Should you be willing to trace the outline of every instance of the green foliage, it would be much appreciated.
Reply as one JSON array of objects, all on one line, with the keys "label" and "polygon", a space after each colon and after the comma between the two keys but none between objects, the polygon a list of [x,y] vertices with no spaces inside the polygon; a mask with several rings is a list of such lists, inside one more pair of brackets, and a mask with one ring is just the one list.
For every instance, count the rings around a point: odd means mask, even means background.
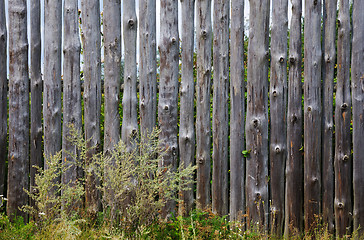
[{"label": "green foliage", "polygon": [[0,216],[0,239],[6,240],[9,239],[15,239],[20,240],[31,239],[31,237],[35,234],[36,226],[34,222],[31,222],[27,224],[25,224],[23,218],[19,217],[14,219],[11,223],[7,216],[1,213]]}]

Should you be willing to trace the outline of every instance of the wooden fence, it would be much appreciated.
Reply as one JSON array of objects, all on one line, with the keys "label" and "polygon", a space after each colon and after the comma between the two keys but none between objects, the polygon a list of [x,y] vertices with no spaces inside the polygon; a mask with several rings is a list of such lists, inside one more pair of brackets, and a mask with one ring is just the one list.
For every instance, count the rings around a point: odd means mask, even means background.
[{"label": "wooden fence", "polygon": [[[156,125],[160,128],[160,143],[168,149],[161,165],[176,168],[178,163],[197,164],[196,189],[182,193],[183,204],[178,205],[180,209],[207,208],[220,215],[229,214],[231,220],[245,219],[249,224],[259,223],[279,235],[295,230],[310,230],[321,216],[328,229],[342,236],[364,226],[364,0],[355,0],[352,6],[349,0],[306,0],[302,10],[302,0],[291,0],[292,12],[288,27],[288,0],[273,0],[271,10],[269,0],[250,1],[249,32],[244,31],[244,0],[183,0],[179,8],[177,0],[160,0],[160,22],[156,22],[156,0],[139,0],[139,10],[134,1],[104,0],[101,15],[99,0],[83,0],[80,7],[75,0],[64,0],[62,11],[62,0],[44,1],[44,44],[41,46],[40,0],[32,0],[27,12],[27,0],[11,0],[6,10],[4,0],[0,1],[0,195],[7,189],[7,214],[22,214],[17,208],[27,203],[28,198],[23,189],[34,185],[34,170],[31,165],[42,165],[42,154],[50,155],[62,149],[76,151],[65,137],[70,123],[79,129],[84,128],[85,139],[92,139],[88,147],[100,146],[102,133],[105,152],[121,139],[128,144],[137,133],[142,137]],[[101,195],[95,190],[96,178],[91,176],[86,179],[86,206],[93,211],[99,211]],[[81,174],[74,169],[63,174],[62,181],[67,182]],[[169,202],[161,214],[165,215],[176,208],[175,202]],[[160,26],[158,53],[156,43],[156,24]],[[83,60],[83,80],[80,73],[80,55]],[[118,108],[122,101],[122,125]],[[104,107],[104,121],[100,119],[102,103]],[[119,80],[123,61],[123,83]],[[178,32],[178,21],[182,21],[182,31]],[[246,53],[244,45],[248,35],[248,48]],[[123,57],[121,49],[122,36],[124,41]],[[7,23],[4,15],[7,10],[9,18]],[[28,51],[30,51],[30,66],[28,66]],[[41,48],[45,56],[41,60]],[[9,73],[6,65],[9,57]],[[102,65],[101,48],[104,52]],[[81,100],[85,105],[82,113]],[[31,23],[27,24],[28,13]],[[177,18],[180,10],[182,18]]]}]

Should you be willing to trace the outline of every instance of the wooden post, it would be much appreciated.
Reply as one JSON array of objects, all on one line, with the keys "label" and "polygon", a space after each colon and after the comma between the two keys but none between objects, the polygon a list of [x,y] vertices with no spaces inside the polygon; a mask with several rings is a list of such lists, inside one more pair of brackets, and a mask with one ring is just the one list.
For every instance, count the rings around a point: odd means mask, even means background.
[{"label": "wooden post", "polygon": [[8,99],[7,90],[8,86],[7,73],[7,33],[5,11],[5,0],[0,0],[0,195],[5,195],[4,188],[5,190],[5,171],[7,155],[7,114],[7,97]]},{"label": "wooden post", "polygon": [[[305,217],[305,227],[306,231],[310,231],[314,229],[321,211],[321,123],[321,59],[321,0],[315,0],[313,1],[305,1],[304,36],[304,54],[305,58],[304,63],[304,146],[304,195]],[[316,134],[311,134],[315,132]]]},{"label": "wooden post", "polygon": [[288,237],[296,231],[302,231],[303,219],[303,156],[301,149],[302,145],[302,74],[302,48],[301,27],[302,5],[302,0],[292,0],[292,11],[290,31],[289,66],[288,97],[287,126],[287,145],[286,180],[285,207],[285,237]]},{"label": "wooden post", "polygon": [[211,195],[210,190],[211,156],[210,158],[211,140],[211,127],[210,108],[211,100],[210,96],[211,90],[211,58],[212,36],[211,9],[211,0],[197,0],[196,9],[197,7],[197,24],[196,28],[197,40],[197,79],[196,90],[197,94],[196,107],[196,153],[197,175],[196,206],[200,209],[207,209],[211,203],[210,197]]},{"label": "wooden post", "polygon": [[[183,32],[181,33],[182,37],[182,70],[180,94],[180,119],[179,140],[180,162],[184,168],[194,163],[195,151],[195,141],[194,118],[194,92],[195,94],[194,75],[194,26],[195,0],[186,0],[181,2],[182,6],[182,26]],[[181,202],[179,205],[179,213],[186,215],[193,209],[194,197],[193,184],[188,185],[191,189],[187,191],[180,191]]]},{"label": "wooden post", "polygon": [[284,212],[285,176],[284,174],[287,155],[286,132],[287,116],[286,118],[287,84],[287,47],[288,11],[288,0],[273,0],[272,5],[271,51],[271,63],[270,86],[270,113],[271,117],[270,136],[270,171],[271,201],[270,205],[271,213],[270,224],[271,232],[278,236],[282,236],[284,225]]},{"label": "wooden post", "polygon": [[[63,23],[64,30],[63,47],[64,45],[63,78],[63,119],[62,158],[70,168],[66,171],[62,173],[62,184],[68,184],[72,187],[80,176],[79,172],[81,171],[76,162],[78,159],[74,159],[68,154],[71,153],[77,157],[77,148],[68,140],[70,137],[70,126],[72,125],[76,131],[82,131],[81,100],[80,64],[80,54],[81,46],[79,36],[78,9],[78,5],[77,1],[71,0],[64,0],[64,25]],[[81,204],[81,201],[75,204]],[[72,206],[68,209],[73,209]]]},{"label": "wooden post", "polygon": [[[177,112],[179,63],[179,45],[178,22],[178,0],[161,0],[160,19],[160,43],[159,47],[160,57],[160,78],[159,97],[158,114],[160,130],[159,140],[162,149],[166,149],[165,155],[159,164],[159,167],[163,168],[167,167],[172,171],[176,170],[178,155],[177,130]],[[175,201],[169,199],[161,212],[161,218],[169,218],[174,211],[175,207]]]},{"label": "wooden post", "polygon": [[139,0],[139,49],[140,53],[139,64],[139,100],[140,122],[141,137],[145,136],[152,131],[156,124],[157,100],[157,82],[156,78],[157,74],[156,69],[157,68],[156,61],[156,0]]},{"label": "wooden post", "polygon": [[28,63],[28,50],[27,27],[27,6],[25,0],[14,0],[9,2],[8,8],[9,12],[9,103],[9,147],[8,170],[7,214],[12,221],[15,216],[22,216],[27,222],[27,214],[18,209],[28,203],[28,196],[23,189],[29,189],[29,98],[29,86]]},{"label": "wooden post", "polygon": [[352,194],[352,171],[351,148],[351,135],[350,131],[351,119],[351,105],[350,82],[350,12],[350,5],[349,0],[339,0],[338,29],[338,40],[337,45],[338,49],[337,64],[337,84],[336,97],[335,120],[335,199],[334,203],[336,232],[337,236],[341,238],[348,234],[351,226],[352,218],[352,202],[351,198]]},{"label": "wooden post", "polygon": [[351,69],[352,96],[353,116],[353,178],[354,200],[353,216],[354,220],[354,231],[360,227],[358,234],[364,234],[364,193],[363,189],[364,183],[364,155],[363,151],[364,147],[364,127],[363,129],[364,121],[363,117],[364,115],[364,110],[363,106],[364,102],[364,91],[363,87],[364,73],[364,46],[363,42],[364,36],[364,1],[355,0],[353,7],[353,29]]},{"label": "wooden post", "polygon": [[124,83],[123,106],[123,116],[122,135],[122,139],[128,147],[132,147],[133,141],[137,138],[138,134],[137,109],[137,81],[136,48],[137,26],[137,22],[135,8],[135,0],[130,0],[128,1],[123,1],[123,22],[124,38],[125,54],[124,61],[125,59],[124,72]]},{"label": "wooden post", "polygon": [[247,104],[246,127],[246,149],[250,151],[246,164],[246,203],[248,218],[248,228],[258,223],[261,226],[268,227],[268,201],[269,203],[268,188],[269,179],[268,172],[268,89],[268,64],[269,52],[268,48],[269,42],[269,12],[270,4],[268,0],[250,1],[250,25],[248,55]]},{"label": "wooden post", "polygon": [[334,76],[334,71],[336,56],[336,48],[335,44],[336,38],[336,26],[337,4],[337,0],[324,0],[323,9],[323,38],[322,42],[323,50],[322,76],[323,80],[323,88],[322,131],[322,164],[323,168],[322,179],[322,201],[323,221],[327,226],[330,232],[334,231],[334,186],[334,173],[333,164],[334,160],[333,137],[334,126],[333,117],[333,98]]},{"label": "wooden post", "polygon": [[101,50],[100,23],[100,7],[99,0],[81,0],[82,17],[83,39],[84,67],[84,73],[85,85],[83,97],[84,97],[84,107],[85,137],[88,141],[87,148],[89,149],[86,158],[86,167],[85,171],[87,171],[85,191],[86,191],[86,207],[89,213],[93,215],[99,211],[101,202],[99,190],[97,188],[98,181],[92,169],[88,169],[91,158],[98,150],[100,143],[100,122],[101,100]]},{"label": "wooden post", "polygon": [[230,221],[241,220],[245,211],[245,159],[242,153],[245,148],[244,140],[245,94],[244,69],[244,0],[235,0],[231,2],[231,49],[233,49],[230,54],[230,74],[231,78],[230,91],[231,102],[230,123]]}]

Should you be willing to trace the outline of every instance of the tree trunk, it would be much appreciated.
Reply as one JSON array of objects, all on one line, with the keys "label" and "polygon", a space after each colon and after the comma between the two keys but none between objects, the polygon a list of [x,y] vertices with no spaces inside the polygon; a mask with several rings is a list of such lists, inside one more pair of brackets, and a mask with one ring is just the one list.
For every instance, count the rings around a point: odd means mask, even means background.
[{"label": "tree trunk", "polygon": [[288,237],[293,233],[302,231],[303,217],[303,172],[302,153],[300,150],[302,146],[302,77],[302,48],[301,27],[302,5],[302,0],[292,0],[292,11],[290,31],[290,36],[289,61],[290,65],[289,69],[288,94],[287,130],[287,142],[286,177],[285,213],[285,236]]},{"label": "tree trunk", "polygon": [[14,0],[9,2],[8,8],[9,14],[9,74],[10,78],[9,95],[9,148],[8,173],[7,214],[11,220],[16,216],[22,216],[27,222],[27,214],[18,209],[28,203],[28,196],[23,189],[29,189],[29,98],[28,54],[27,23],[27,6],[25,0]]},{"label": "tree trunk", "polygon": [[86,170],[88,174],[86,177],[86,184],[85,188],[86,194],[86,207],[90,214],[96,214],[100,208],[100,194],[97,188],[98,182],[92,168],[89,167],[93,155],[99,150],[100,140],[100,123],[101,101],[101,60],[100,43],[101,39],[100,34],[100,7],[99,0],[81,0],[82,15],[83,35],[84,71],[85,87],[83,96],[84,98],[84,105],[85,137],[88,141],[87,146],[88,150],[86,158]]},{"label": "tree trunk", "polygon": [[215,0],[214,5],[213,32],[214,30],[213,49],[213,65],[214,69],[213,94],[213,153],[212,157],[213,161],[212,180],[212,211],[217,214],[222,216],[228,214],[229,207],[228,170],[228,137],[229,133],[228,122],[229,73],[229,16],[230,8],[229,1],[221,0]]},{"label": "tree trunk", "polygon": [[[42,167],[43,164],[42,159],[42,140],[43,142],[42,135],[42,90],[41,59],[41,29],[40,17],[41,13],[39,0],[32,0],[31,3],[30,13],[31,25],[31,39],[30,43],[31,57],[31,67],[30,71],[31,79],[31,131],[30,142],[31,146],[30,167],[30,183],[31,191],[33,191],[32,187],[35,186],[35,174],[37,173],[37,169],[32,166],[38,166]],[[31,204],[35,204],[32,201]]]},{"label": "tree trunk", "polygon": [[230,221],[242,220],[245,213],[245,194],[244,190],[245,186],[245,160],[242,151],[245,149],[244,138],[245,96],[244,63],[244,0],[238,1],[231,1],[231,50],[232,48],[230,59],[231,59],[230,66],[231,85],[230,86],[231,107],[230,118]]},{"label": "tree trunk", "polygon": [[315,229],[316,216],[320,215],[321,205],[321,117],[321,0],[305,1],[304,36],[304,55],[305,59],[304,64],[304,115],[304,194],[305,216],[305,227],[306,231]]},{"label": "tree trunk", "polygon": [[[180,96],[180,119],[179,140],[180,162],[185,167],[194,164],[195,150],[194,112],[194,56],[194,26],[195,0],[187,0],[181,1],[182,7],[182,26],[183,30],[182,35],[182,70]],[[193,184],[189,184],[190,190],[182,191],[180,195],[182,201],[179,205],[179,214],[187,215],[193,209],[194,197]]]},{"label": "tree trunk", "polygon": [[271,52],[270,96],[270,112],[271,116],[270,137],[270,164],[271,204],[270,202],[271,213],[270,224],[272,232],[277,236],[282,236],[284,224],[284,216],[285,176],[284,174],[287,155],[286,114],[287,88],[287,38],[288,18],[287,14],[288,10],[288,0],[273,0],[272,5]]},{"label": "tree trunk", "polygon": [[[159,98],[158,113],[160,129],[161,131],[159,137],[161,147],[166,150],[165,154],[159,165],[162,168],[168,167],[172,172],[176,170],[178,156],[177,129],[177,109],[179,62],[179,45],[178,22],[178,0],[161,0],[160,19],[160,43],[159,47],[160,57],[160,79]],[[161,218],[169,218],[170,214],[174,212],[175,204],[174,200],[169,200],[161,212]]]},{"label": "tree trunk", "polygon": [[136,55],[137,22],[137,18],[135,10],[135,0],[123,1],[123,22],[124,36],[125,56],[124,79],[123,111],[122,139],[130,149],[132,147],[134,139],[136,139],[138,135],[137,108],[137,94],[136,90],[137,80]]},{"label": "tree trunk", "polygon": [[[82,131],[81,100],[80,68],[80,52],[81,48],[79,36],[78,9],[78,5],[77,1],[71,0],[65,0],[64,5],[64,33],[63,44],[64,48],[63,75],[63,130],[62,147],[63,151],[62,156],[63,160],[69,165],[69,169],[62,174],[62,183],[65,184],[74,185],[76,180],[80,177],[79,174],[80,170],[76,162],[78,159],[72,159],[69,153],[77,157],[77,148],[68,140],[70,136],[70,129],[71,125],[76,131]],[[69,208],[72,209],[73,205]]]},{"label": "tree trunk", "polygon": [[0,195],[5,195],[4,188],[5,190],[5,171],[7,155],[7,110],[7,89],[8,85],[7,78],[7,34],[5,12],[5,0],[0,0]]},{"label": "tree trunk", "polygon": [[336,233],[338,237],[343,238],[347,233],[351,226],[352,216],[352,203],[351,199],[352,193],[352,180],[351,141],[350,124],[351,126],[351,106],[350,83],[350,9],[350,5],[349,0],[339,0],[338,28],[338,40],[337,44],[338,48],[338,67],[335,116],[335,137],[335,205],[335,217]]},{"label": "tree trunk", "polygon": [[268,227],[268,205],[269,201],[268,190],[268,184],[269,180],[268,173],[268,87],[268,62],[269,52],[268,48],[269,40],[269,0],[250,1],[250,30],[249,37],[248,60],[247,102],[246,129],[246,149],[250,151],[246,165],[246,202],[248,217],[247,221],[249,227],[259,222],[260,226]]},{"label": "tree trunk", "polygon": [[358,229],[360,225],[359,234],[364,234],[364,193],[363,189],[364,183],[364,155],[363,151],[364,147],[364,118],[363,120],[364,110],[363,106],[364,102],[364,90],[363,86],[364,72],[364,46],[363,42],[364,36],[364,1],[355,0],[353,7],[353,29],[351,70],[352,92],[353,118],[353,171],[354,207],[353,211],[354,225],[354,231]]},{"label": "tree trunk", "polygon": [[323,27],[323,64],[322,66],[323,92],[322,133],[322,163],[323,167],[322,180],[322,199],[323,221],[327,226],[330,232],[333,232],[334,228],[334,216],[333,212],[334,206],[334,174],[333,163],[334,159],[333,138],[333,131],[334,127],[333,116],[333,94],[334,70],[336,55],[335,43],[336,39],[336,26],[337,4],[337,0],[324,0],[324,4],[323,8],[324,12]]},{"label": "tree trunk", "polygon": [[212,36],[211,9],[211,0],[197,0],[197,25],[196,29],[197,35],[197,83],[196,90],[197,94],[196,107],[196,153],[197,175],[196,204],[197,208],[204,210],[210,206],[210,186],[211,160],[210,156],[211,142],[211,129],[210,106],[211,101],[210,97],[211,87],[211,58]]},{"label": "tree trunk", "polygon": [[156,64],[156,0],[139,0],[139,49],[140,53],[139,66],[139,77],[140,81],[139,86],[139,95],[140,127],[141,135],[145,136],[152,131],[156,124],[157,89],[156,72],[157,65]]},{"label": "tree trunk", "polygon": [[[62,105],[61,98],[61,52],[62,30],[62,0],[55,0],[53,1],[45,1],[44,6],[44,32],[46,33],[44,39],[44,81],[43,104],[44,137],[44,154],[46,158],[56,154],[57,151],[61,150],[61,142],[62,138],[61,127]],[[45,163],[45,168],[49,167]]]}]

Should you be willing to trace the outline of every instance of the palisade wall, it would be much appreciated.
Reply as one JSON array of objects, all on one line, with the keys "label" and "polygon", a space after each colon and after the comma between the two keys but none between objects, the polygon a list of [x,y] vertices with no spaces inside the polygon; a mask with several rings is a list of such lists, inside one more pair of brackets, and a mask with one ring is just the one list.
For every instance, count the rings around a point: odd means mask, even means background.
[{"label": "palisade wall", "polygon": [[[28,13],[26,0],[11,0],[5,10],[5,0],[0,0],[0,194],[8,195],[7,214],[23,214],[17,209],[29,200],[22,188],[29,189],[34,182],[34,170],[30,165],[42,165],[43,154],[50,155],[62,148],[70,152],[76,151],[66,139],[69,123],[84,131],[85,139],[91,139],[85,161],[91,161],[91,155],[103,148],[106,153],[120,139],[127,143],[142,138],[157,125],[160,129],[160,144],[168,149],[159,166],[170,166],[176,171],[178,164],[197,164],[195,190],[180,192],[182,203],[169,202],[160,214],[167,216],[178,207],[181,215],[196,207],[201,209],[210,208],[217,214],[230,215],[230,219],[247,221],[249,227],[257,224],[263,229],[270,229],[277,235],[289,234],[293,231],[308,231],[317,224],[319,215],[330,230],[340,236],[364,226],[364,69],[364,1],[354,0],[353,6],[349,0],[306,0],[303,8],[302,0],[291,0],[292,12],[288,27],[288,0],[273,0],[270,10],[270,0],[250,1],[250,6],[244,6],[244,0],[183,0],[179,7],[178,0],[160,0],[160,22],[156,22],[156,0],[139,0],[138,10],[134,1],[104,0],[101,14],[99,0],[82,0],[79,7],[75,1],[65,0],[61,12],[62,0],[46,2],[44,12],[44,38],[41,46],[40,23],[40,1],[32,1]],[[86,178],[86,205],[93,214],[100,210],[100,197],[95,176],[91,175]],[[81,169],[71,168],[61,178],[65,184],[82,175]],[[249,28],[244,27],[244,7],[250,7]],[[27,13],[31,16],[31,24],[26,24]],[[160,35],[156,35],[156,25],[160,25]],[[177,21],[182,21],[180,33]],[[9,23],[4,18],[7,10]],[[40,57],[44,48],[44,60]],[[31,60],[28,66],[28,50]]]}]

